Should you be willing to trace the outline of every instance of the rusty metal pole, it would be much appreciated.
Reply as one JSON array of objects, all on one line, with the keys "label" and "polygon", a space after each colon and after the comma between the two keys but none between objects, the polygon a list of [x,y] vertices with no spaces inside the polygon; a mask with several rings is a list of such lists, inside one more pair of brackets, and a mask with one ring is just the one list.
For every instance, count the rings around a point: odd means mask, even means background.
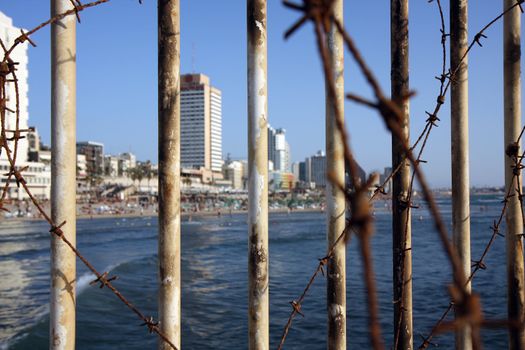
[{"label": "rusty metal pole", "polygon": [[412,304],[412,266],[411,243],[410,182],[410,169],[409,162],[404,158],[403,144],[409,140],[409,102],[407,97],[409,93],[409,71],[408,0],[391,0],[391,97],[396,102],[403,114],[402,126],[403,140],[392,135],[392,168],[396,169],[400,163],[405,163],[393,178],[392,196],[393,218],[393,285],[394,307],[394,333],[396,349],[413,349]]},{"label": "rusty metal pole", "polygon": [[248,315],[249,319],[249,349],[254,350],[269,349],[269,321],[268,230],[268,182],[267,111],[267,0],[247,0],[247,23],[248,96],[248,144],[249,208],[248,217],[249,239],[248,267],[249,295]]},{"label": "rusty metal pole", "polygon": [[[451,147],[452,191],[452,217],[453,243],[459,255],[464,279],[468,280],[471,270],[470,233],[470,212],[469,167],[468,102],[468,58],[466,54],[468,47],[468,0],[450,0],[450,63],[452,72],[457,71],[451,85]],[[470,328],[466,325],[455,332],[456,350],[468,350],[472,348]],[[465,288],[470,292],[471,288],[470,282]]]},{"label": "rusty metal pole", "polygon": [[[53,24],[51,28],[51,130],[52,154],[51,169],[52,173],[51,194],[51,216],[53,221],[58,224],[66,222],[62,229],[66,237],[72,244],[76,246],[76,19],[75,15],[69,15]],[[75,349],[76,257],[69,247],[57,236],[51,234],[51,261],[50,332],[49,349]],[[67,0],[51,0],[51,17],[64,12],[72,8],[71,2]]]},{"label": "rusty metal pole", "polygon": [[[160,285],[159,290],[159,324],[162,332],[180,349],[181,345],[181,278],[180,263],[181,259],[180,228],[180,4],[179,0],[158,0],[158,131],[159,143],[158,147],[159,161],[159,231],[158,248]],[[163,350],[172,349],[169,344],[160,340],[159,349]]]},{"label": "rusty metal pole", "polygon": [[[336,25],[332,24],[327,38],[328,46],[335,85],[336,101],[331,100],[330,93],[326,86],[326,159],[327,173],[331,173],[337,182],[343,184],[345,180],[345,163],[342,136],[337,126],[336,115],[334,104],[338,105],[340,115],[344,120],[344,49],[342,36],[338,31]],[[327,305],[328,331],[327,348],[333,350],[346,350],[346,244],[338,244],[334,250],[333,255],[327,266]],[[327,240],[328,248],[332,246],[345,228],[345,199],[344,194],[328,180],[326,190],[327,212]],[[333,4],[333,13],[338,22],[343,23],[343,0],[335,0]]]},{"label": "rusty metal pole", "polygon": [[[506,188],[512,188],[513,197],[508,198],[508,205],[505,218],[507,230],[506,235],[507,265],[508,301],[508,318],[523,324],[525,305],[524,282],[523,239],[522,235],[524,231],[519,200],[515,189],[521,184],[521,174],[519,179],[513,176],[513,160],[507,155],[505,161],[505,182]],[[518,139],[521,129],[521,45],[520,40],[521,24],[520,7],[515,7],[504,16],[504,144],[506,148]],[[524,327],[509,329],[509,349],[525,349],[525,336]],[[505,10],[515,4],[515,0],[503,0]]]}]

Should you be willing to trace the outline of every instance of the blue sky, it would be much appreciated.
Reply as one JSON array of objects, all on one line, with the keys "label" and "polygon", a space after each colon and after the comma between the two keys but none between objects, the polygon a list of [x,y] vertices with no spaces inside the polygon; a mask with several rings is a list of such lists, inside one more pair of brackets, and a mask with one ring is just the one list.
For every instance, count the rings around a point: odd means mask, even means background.
[{"label": "blue sky", "polygon": [[[144,0],[142,6],[135,0],[113,0],[108,4],[83,12],[77,41],[78,76],[77,139],[104,142],[106,153],[135,152],[139,159],[157,159],[157,114],[157,60],[156,1]],[[202,72],[211,77],[212,84],[223,91],[223,152],[235,158],[246,158],[247,133],[246,110],[246,5],[244,0],[181,0],[181,38],[182,72]],[[299,14],[284,8],[279,0],[268,0],[268,38],[269,120],[272,126],[285,128],[295,162],[324,148],[324,85],[311,25],[304,27],[288,41],[283,40],[283,33]],[[503,184],[502,27],[501,21],[487,32],[488,38],[470,54],[470,108],[471,184],[478,186]],[[412,0],[410,4],[410,85],[418,93],[411,101],[411,132],[414,137],[421,131],[426,118],[425,111],[434,107],[438,84],[434,78],[441,68],[439,19],[436,5],[425,0]],[[390,90],[389,0],[345,1],[345,24],[386,91]],[[390,137],[376,113],[347,101],[345,108],[346,121],[357,159],[366,171],[379,170],[390,163]],[[33,36],[38,46],[29,50],[30,124],[37,126],[44,141],[50,142],[50,57],[49,28]],[[450,186],[450,141],[449,104],[442,109],[440,126],[433,131],[424,159],[429,162],[424,167],[432,186]],[[13,18],[15,26],[32,28],[49,17],[49,2],[44,0],[1,0],[0,11]],[[502,1],[479,0],[470,3],[470,37],[502,10]],[[350,57],[346,53],[345,74],[346,90],[370,97],[370,91]]]}]

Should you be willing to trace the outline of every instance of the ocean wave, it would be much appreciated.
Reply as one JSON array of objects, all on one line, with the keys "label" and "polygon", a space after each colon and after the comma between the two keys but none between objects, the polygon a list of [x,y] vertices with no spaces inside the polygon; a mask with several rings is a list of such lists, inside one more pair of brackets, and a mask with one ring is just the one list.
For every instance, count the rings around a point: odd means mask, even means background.
[{"label": "ocean wave", "polygon": [[[32,322],[26,322],[22,327],[20,324],[12,325],[18,328],[15,334],[3,340],[0,344],[0,350],[6,350],[8,349],[32,334],[36,330],[33,328],[45,319],[49,317],[49,311],[50,313],[48,302],[36,308],[33,318],[31,317]],[[151,259],[151,257],[141,257],[139,258],[132,258],[108,265],[103,269],[98,271],[111,273],[112,271],[126,269],[129,267],[133,267],[135,264],[140,263],[146,259]],[[76,294],[77,298],[81,298],[83,293],[89,288],[92,281],[96,279],[95,275],[91,271],[87,271],[77,278],[76,287]]]}]

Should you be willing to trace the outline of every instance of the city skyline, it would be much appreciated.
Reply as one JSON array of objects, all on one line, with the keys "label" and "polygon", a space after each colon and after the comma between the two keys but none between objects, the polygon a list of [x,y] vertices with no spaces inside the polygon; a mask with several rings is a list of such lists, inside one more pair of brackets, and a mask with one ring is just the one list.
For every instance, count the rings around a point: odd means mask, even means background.
[{"label": "city skyline", "polygon": [[[113,2],[83,13],[78,35],[78,139],[93,139],[105,143],[109,153],[132,151],[141,159],[156,159],[156,91],[155,85],[156,73],[156,7],[154,2],[144,1],[143,6],[132,3]],[[202,1],[181,2],[182,17],[182,72],[202,72],[213,78],[214,84],[223,91],[223,156],[228,153],[235,159],[246,158],[246,48],[244,8],[233,3],[211,3]],[[282,39],[283,33],[296,18],[296,14],[283,8],[279,2],[268,3],[269,25],[269,122],[287,130],[287,136],[293,151],[293,161],[298,161],[324,147],[324,87],[318,55],[315,50],[311,26],[303,29],[287,42]],[[501,91],[502,71],[501,48],[501,22],[488,32],[482,48],[475,48],[470,55],[471,80],[471,182],[473,186],[502,185],[503,179],[502,96],[494,96],[489,91]],[[425,111],[433,106],[438,85],[434,77],[439,72],[441,63],[437,10],[433,4],[415,2],[411,6],[411,87],[418,92],[411,104],[412,136],[419,134],[425,119]],[[387,92],[389,84],[388,2],[384,1],[384,7],[361,2],[345,4],[345,20],[358,45]],[[390,140],[380,119],[374,112],[346,102],[346,120],[357,159],[366,171],[379,170],[390,163]],[[44,143],[49,143],[49,46],[46,39],[50,31],[44,31],[34,37],[38,47],[29,49],[30,124],[39,126]],[[434,187],[447,187],[450,182],[450,133],[447,104],[442,112],[440,126],[433,132],[425,155],[427,176]],[[49,17],[48,5],[36,0],[5,3],[1,11],[12,18],[16,26],[31,28]],[[471,7],[471,34],[501,11],[501,4],[488,3]],[[367,95],[369,90],[347,53],[346,60],[346,90]],[[212,36],[204,23],[217,23]],[[105,37],[106,30],[114,32],[116,36]],[[373,29],[369,23],[371,18],[375,19]],[[114,137],[114,130],[119,130],[119,137]],[[216,17],[216,13],[225,13],[224,17]],[[488,64],[492,69],[484,69]]]}]

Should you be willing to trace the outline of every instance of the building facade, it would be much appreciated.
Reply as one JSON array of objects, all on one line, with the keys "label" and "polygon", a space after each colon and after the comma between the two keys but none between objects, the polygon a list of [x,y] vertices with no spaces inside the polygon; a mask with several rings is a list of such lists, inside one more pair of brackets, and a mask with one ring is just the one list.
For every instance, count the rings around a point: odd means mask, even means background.
[{"label": "building facade", "polygon": [[[40,142],[37,130],[33,128],[23,134],[24,138],[18,140],[16,163],[17,169],[24,169],[22,175],[29,189],[36,198],[43,199],[49,199],[50,193],[51,176],[49,163],[42,162],[34,153],[40,150]],[[29,115],[28,110],[28,46],[27,42],[18,45],[9,56],[15,63],[18,82],[18,103],[19,111],[18,126],[19,130],[28,130]],[[6,130],[16,130],[17,123],[16,112],[16,92],[14,83],[6,83],[6,105],[5,126]],[[0,39],[9,48],[21,32],[21,28],[15,27],[11,19],[0,11]],[[7,180],[6,174],[10,172],[11,168],[6,152],[3,148],[0,154],[0,185],[4,186]],[[6,196],[11,199],[25,199],[29,197],[22,187],[17,187],[12,178]],[[9,149],[14,152],[14,141],[8,141]],[[13,137],[13,133],[7,132],[7,137]],[[30,150],[33,157],[29,158]],[[8,79],[13,78],[8,75]]]},{"label": "building facade", "polygon": [[198,169],[202,167],[208,170],[220,173],[222,169],[222,95],[220,90],[210,85],[210,79],[206,75],[200,74],[188,74],[181,76],[181,166],[185,168],[189,168]]},{"label": "building facade", "polygon": [[325,187],[327,182],[326,163],[326,154],[322,151],[318,151],[315,155],[310,158],[311,174],[311,179],[310,181],[315,183],[317,187]]},{"label": "building facade", "polygon": [[113,177],[117,177],[119,174],[119,156],[105,155],[104,158],[104,175],[106,176]]},{"label": "building facade", "polygon": [[87,168],[87,172],[89,176],[93,176],[97,175],[100,176],[104,174],[104,147],[102,143],[91,141],[86,141],[82,142],[77,142],[76,146],[77,154],[85,155],[86,159]]},{"label": "building facade", "polygon": [[225,179],[231,181],[232,188],[236,190],[241,190],[244,188],[243,177],[243,163],[239,161],[231,161],[224,165],[224,174]]},{"label": "building facade", "polygon": [[275,129],[268,124],[268,159],[272,162],[273,166],[273,170],[277,172],[291,172],[291,162],[290,147],[286,139],[286,130],[282,128]]},{"label": "building facade", "polygon": [[[24,130],[28,129],[28,121],[29,117],[28,112],[28,43],[26,42],[17,46],[10,55],[10,58],[17,63],[16,69],[16,73],[18,81],[18,101],[20,114],[19,115],[19,129]],[[18,28],[13,25],[12,19],[0,12],[0,38],[6,47],[10,47],[21,33],[22,28]],[[6,110],[6,130],[16,130],[16,113],[12,112],[16,110],[16,98],[15,85],[12,83],[6,83],[6,92],[7,106],[10,110]],[[22,164],[28,160],[28,144],[25,139],[21,139],[18,144],[17,159],[17,163]],[[0,155],[0,160],[8,160],[4,151]],[[7,142],[13,151],[14,141]],[[13,134],[8,133],[8,137],[13,136]],[[11,79],[10,75],[7,79]]]},{"label": "building facade", "polygon": [[133,154],[129,152],[125,153],[121,153],[118,158],[119,158],[118,173],[119,176],[125,176],[128,170],[128,169],[136,167],[136,156]]}]

